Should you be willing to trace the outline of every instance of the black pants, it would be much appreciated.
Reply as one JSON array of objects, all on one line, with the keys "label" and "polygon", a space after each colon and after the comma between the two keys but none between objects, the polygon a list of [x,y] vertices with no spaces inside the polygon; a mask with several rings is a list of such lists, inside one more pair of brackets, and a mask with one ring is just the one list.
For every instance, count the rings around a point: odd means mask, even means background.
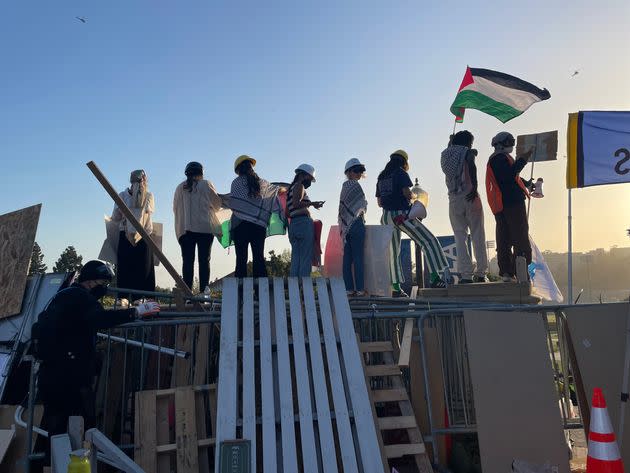
[{"label": "black pants", "polygon": [[209,283],[210,277],[210,256],[211,248],[214,236],[208,233],[187,232],[179,238],[179,242],[181,249],[183,263],[182,267],[183,279],[186,284],[192,289],[193,280],[195,252],[197,246],[199,275],[199,291],[203,292]]},{"label": "black pants", "polygon": [[506,207],[499,214],[495,215],[496,225],[496,239],[497,257],[500,274],[503,275],[515,276],[515,258],[522,255],[526,260],[528,266],[532,260],[532,251],[528,236],[529,228],[527,218],[525,203],[523,202],[514,206]]},{"label": "black pants", "polygon": [[[153,262],[153,255],[149,247],[142,238],[135,246],[130,243],[126,236],[125,232],[121,231],[119,237],[117,260],[117,286],[121,288],[132,289],[147,291],[155,291],[155,272]],[[128,296],[132,301],[141,298],[141,296]],[[126,295],[120,294],[124,297],[128,297]]]},{"label": "black pants", "polygon": [[[95,392],[89,387],[68,387],[68,389],[47,389],[46,394],[41,397],[44,409],[40,427],[49,433],[49,439],[38,435],[35,447],[36,452],[45,452],[46,456],[44,461],[33,462],[31,472],[43,472],[42,466],[50,464],[50,437],[67,432],[69,416],[83,416],[85,431],[96,426]],[[66,382],[60,381],[60,386],[67,386]]]},{"label": "black pants", "polygon": [[267,272],[264,259],[264,247],[266,236],[266,228],[250,222],[242,221],[231,231],[232,239],[235,245],[236,259],[235,277],[240,278],[247,277],[248,248],[251,244],[253,261],[253,277],[267,277]]}]

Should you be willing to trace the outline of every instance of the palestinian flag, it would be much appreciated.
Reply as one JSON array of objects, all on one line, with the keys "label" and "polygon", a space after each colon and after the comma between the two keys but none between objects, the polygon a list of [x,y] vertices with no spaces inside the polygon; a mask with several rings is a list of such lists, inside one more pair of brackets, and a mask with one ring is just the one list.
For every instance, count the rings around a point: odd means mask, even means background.
[{"label": "palestinian flag", "polygon": [[467,67],[466,73],[450,110],[456,117],[457,122],[463,122],[464,112],[467,108],[476,109],[495,117],[504,123],[520,115],[534,103],[551,98],[548,89],[541,89],[530,83],[516,77],[503,73],[486,69],[473,68]]}]

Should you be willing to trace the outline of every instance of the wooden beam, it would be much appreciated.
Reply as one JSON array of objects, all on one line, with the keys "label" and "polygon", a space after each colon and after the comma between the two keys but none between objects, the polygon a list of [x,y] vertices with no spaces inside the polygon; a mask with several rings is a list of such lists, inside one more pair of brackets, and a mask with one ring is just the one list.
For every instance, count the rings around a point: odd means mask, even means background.
[{"label": "wooden beam", "polygon": [[388,459],[393,458],[399,458],[405,455],[422,455],[426,453],[425,445],[421,443],[419,444],[403,444],[385,445],[385,451]]},{"label": "wooden beam", "polygon": [[398,366],[401,368],[407,368],[409,365],[412,337],[414,325],[414,319],[410,318],[405,320],[403,334],[398,361]]},{"label": "wooden beam", "polygon": [[153,253],[171,276],[174,280],[177,286],[183,290],[186,296],[192,297],[193,293],[170,262],[158,247],[135,216],[126,205],[104,175],[93,161],[89,161],[87,166],[92,172],[96,178],[114,201],[127,220],[132,224],[134,228],[142,237]]},{"label": "wooden beam", "polygon": [[381,389],[372,391],[372,398],[374,402],[396,402],[408,399],[407,393],[404,388],[396,388],[394,389]]},{"label": "wooden beam", "polygon": [[378,418],[378,423],[380,430],[389,430],[404,429],[417,428],[417,423],[414,415],[408,416],[384,417]]},{"label": "wooden beam", "polygon": [[363,353],[384,352],[393,351],[393,346],[391,341],[379,341],[377,342],[364,342],[359,344],[361,352]]},{"label": "wooden beam", "polygon": [[370,377],[393,376],[400,376],[401,374],[400,368],[396,365],[392,364],[385,364],[381,365],[370,365],[366,366],[365,372],[366,376]]}]

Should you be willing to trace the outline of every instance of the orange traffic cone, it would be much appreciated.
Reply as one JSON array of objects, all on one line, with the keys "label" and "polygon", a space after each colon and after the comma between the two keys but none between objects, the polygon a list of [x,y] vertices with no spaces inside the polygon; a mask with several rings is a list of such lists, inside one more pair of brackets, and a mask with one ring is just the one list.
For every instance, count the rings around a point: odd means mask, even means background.
[{"label": "orange traffic cone", "polygon": [[604,396],[601,388],[594,388],[592,402],[591,417],[588,444],[587,473],[623,473],[624,469],[623,465],[610,419],[608,413]]}]

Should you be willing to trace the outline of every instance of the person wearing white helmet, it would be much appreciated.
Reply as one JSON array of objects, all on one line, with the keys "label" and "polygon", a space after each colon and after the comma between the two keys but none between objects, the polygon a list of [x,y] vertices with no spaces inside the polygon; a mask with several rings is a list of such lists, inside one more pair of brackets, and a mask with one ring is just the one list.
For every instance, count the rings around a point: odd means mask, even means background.
[{"label": "person wearing white helmet", "polygon": [[309,207],[320,209],[325,202],[310,201],[306,191],[315,180],[315,168],[308,164],[302,164],[295,169],[295,176],[288,189],[287,196],[287,211],[290,221],[288,234],[292,249],[290,275],[292,277],[307,277],[311,275],[314,238],[314,224],[310,214]]},{"label": "person wearing white helmet", "polygon": [[524,168],[533,152],[533,148],[515,159],[511,156],[515,143],[514,136],[507,132],[500,132],[492,139],[491,144],[495,149],[488,161],[486,172],[486,192],[490,208],[495,216],[496,224],[496,250],[500,274],[504,282],[515,282],[515,258],[522,255],[525,259],[528,266],[532,260],[532,250],[529,241],[529,230],[525,203],[525,199],[530,197],[528,189],[532,182],[523,180],[519,175],[520,171]]},{"label": "person wearing white helmet", "polygon": [[439,242],[429,229],[417,218],[408,218],[412,197],[411,188],[413,184],[407,172],[409,168],[407,153],[403,150],[396,150],[390,156],[390,160],[378,177],[376,195],[379,205],[383,210],[381,224],[393,227],[392,241],[390,245],[390,272],[392,281],[394,297],[408,297],[400,285],[404,280],[400,255],[401,232],[405,233],[416,243],[422,247],[431,280],[431,287],[436,288],[446,287],[446,281],[443,275],[448,267],[447,259]]},{"label": "person wearing white helmet", "polygon": [[342,186],[338,215],[338,223],[344,247],[343,260],[343,275],[346,288],[349,296],[365,296],[364,285],[364,255],[365,233],[365,216],[367,209],[367,200],[359,180],[364,177],[365,167],[358,159],[353,158],[346,162],[344,171],[347,179]]}]

